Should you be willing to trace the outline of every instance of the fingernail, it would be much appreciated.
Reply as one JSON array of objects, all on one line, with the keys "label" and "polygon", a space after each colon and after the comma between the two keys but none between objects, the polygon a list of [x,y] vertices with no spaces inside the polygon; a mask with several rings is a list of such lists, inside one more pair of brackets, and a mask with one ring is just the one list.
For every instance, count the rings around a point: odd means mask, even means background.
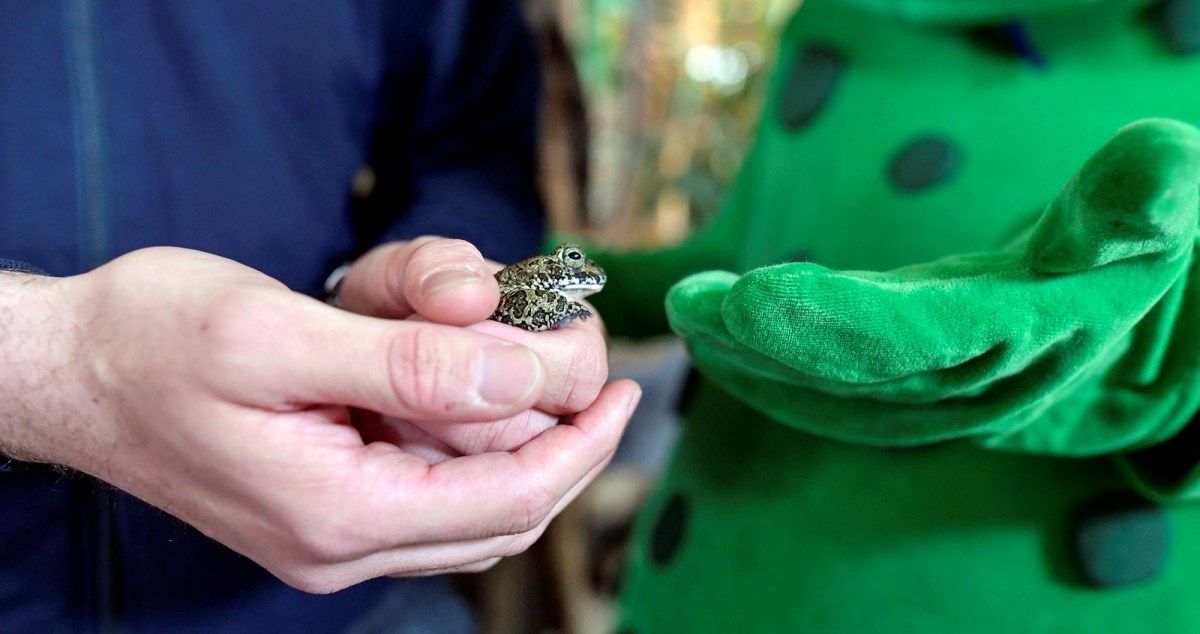
[{"label": "fingernail", "polygon": [[484,278],[482,271],[469,267],[454,266],[438,269],[426,275],[419,284],[419,292],[426,297],[453,287],[481,282]]},{"label": "fingernail", "polygon": [[476,368],[476,390],[480,397],[489,403],[500,405],[510,405],[524,399],[534,387],[542,371],[541,359],[531,350],[522,346],[510,344],[489,344],[483,347]]},{"label": "fingernail", "polygon": [[639,386],[636,392],[631,396],[627,405],[626,419],[629,419],[634,413],[643,395],[643,392],[640,386]]}]

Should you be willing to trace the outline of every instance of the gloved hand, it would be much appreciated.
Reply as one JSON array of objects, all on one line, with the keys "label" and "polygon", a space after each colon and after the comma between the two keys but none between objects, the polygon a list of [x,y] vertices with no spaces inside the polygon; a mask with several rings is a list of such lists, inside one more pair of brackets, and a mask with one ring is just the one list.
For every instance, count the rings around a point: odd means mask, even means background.
[{"label": "gloved hand", "polygon": [[1124,128],[1082,167],[1026,235],[1004,250],[961,255],[886,272],[834,271],[806,262],[760,268],[742,276],[712,271],[683,279],[667,296],[667,311],[673,329],[686,339],[698,369],[728,392],[775,419],[827,437],[874,444],[909,445],[974,435],[987,445],[1061,455],[1091,455],[1153,442],[1175,434],[1200,404],[1194,389],[1200,364],[1200,274],[1194,270],[1200,187],[1200,130],[1179,122],[1149,119]]}]

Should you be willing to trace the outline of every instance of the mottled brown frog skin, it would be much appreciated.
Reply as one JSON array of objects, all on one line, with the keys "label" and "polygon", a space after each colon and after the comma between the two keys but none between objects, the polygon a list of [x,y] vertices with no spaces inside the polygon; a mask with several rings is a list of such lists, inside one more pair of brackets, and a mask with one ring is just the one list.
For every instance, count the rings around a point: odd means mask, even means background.
[{"label": "mottled brown frog skin", "polygon": [[545,331],[563,326],[576,319],[586,319],[594,314],[579,299],[600,291],[606,282],[606,274],[595,262],[587,258],[579,246],[572,244],[561,244],[549,255],[533,257],[511,265],[498,272],[495,276],[500,285],[501,301],[491,319],[530,331]]}]

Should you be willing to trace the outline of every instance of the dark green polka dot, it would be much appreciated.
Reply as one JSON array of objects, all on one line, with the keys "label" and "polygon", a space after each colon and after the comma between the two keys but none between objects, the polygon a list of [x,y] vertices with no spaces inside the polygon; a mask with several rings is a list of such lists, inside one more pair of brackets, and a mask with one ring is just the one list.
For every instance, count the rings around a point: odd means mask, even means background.
[{"label": "dark green polka dot", "polygon": [[1005,24],[986,24],[965,29],[964,33],[969,44],[982,51],[992,55],[1009,59],[1019,59],[1020,54],[1013,45],[1012,39]]},{"label": "dark green polka dot", "polygon": [[690,514],[690,506],[687,500],[682,494],[677,493],[672,495],[660,511],[651,536],[650,551],[651,560],[657,565],[664,566],[670,563],[678,551],[686,532]]},{"label": "dark green polka dot", "polygon": [[1153,579],[1160,574],[1165,564],[1169,542],[1169,534],[1166,516],[1162,508],[1130,493],[1106,494],[1089,501],[1079,508],[1074,519],[1072,532],[1074,552],[1080,571],[1087,582],[1096,588],[1118,588]]},{"label": "dark green polka dot", "polygon": [[1035,45],[1027,29],[1019,22],[982,25],[968,28],[966,34],[968,41],[978,49],[989,54],[1015,61],[1022,61],[1040,68],[1045,66],[1045,61]]},{"label": "dark green polka dot", "polygon": [[1200,461],[1200,413],[1196,413],[1184,428],[1168,440],[1141,450],[1127,454],[1127,460],[1137,471],[1140,477],[1155,489],[1162,490],[1176,489],[1182,485]]},{"label": "dark green polka dot", "polygon": [[1176,54],[1185,55],[1200,53],[1200,0],[1167,0],[1155,6],[1152,13],[1156,28],[1166,47]]},{"label": "dark green polka dot", "polygon": [[793,65],[789,76],[780,94],[778,105],[778,115],[783,125],[790,130],[798,130],[810,124],[819,113],[830,97],[845,65],[843,55],[832,46],[817,44],[803,49]]},{"label": "dark green polka dot", "polygon": [[889,177],[894,187],[901,191],[912,192],[923,190],[948,180],[957,172],[961,161],[960,153],[956,145],[945,139],[935,136],[927,136],[915,140],[901,148],[892,161],[889,167]]}]

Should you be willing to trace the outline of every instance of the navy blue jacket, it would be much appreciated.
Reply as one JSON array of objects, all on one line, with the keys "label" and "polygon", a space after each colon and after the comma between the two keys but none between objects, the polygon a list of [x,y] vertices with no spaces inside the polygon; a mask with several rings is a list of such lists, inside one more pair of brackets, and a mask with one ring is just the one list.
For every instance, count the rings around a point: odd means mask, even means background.
[{"label": "navy blue jacket", "polygon": [[[219,254],[261,270],[301,292],[317,294],[330,270],[380,241],[435,234],[467,238],[495,260],[513,261],[538,249],[543,224],[534,184],[534,136],[538,70],[531,43],[513,2],[501,0],[346,0],[310,1],[14,0],[4,3],[0,26],[0,258],[26,263],[53,275],[79,274],[127,251],[154,245],[179,245]],[[335,631],[368,613],[390,585],[372,581],[332,596],[310,596],[288,588],[253,564],[158,511],[79,475],[11,463],[0,473],[0,631]],[[373,168],[377,182],[370,196],[352,196],[350,183],[365,165]]]}]

